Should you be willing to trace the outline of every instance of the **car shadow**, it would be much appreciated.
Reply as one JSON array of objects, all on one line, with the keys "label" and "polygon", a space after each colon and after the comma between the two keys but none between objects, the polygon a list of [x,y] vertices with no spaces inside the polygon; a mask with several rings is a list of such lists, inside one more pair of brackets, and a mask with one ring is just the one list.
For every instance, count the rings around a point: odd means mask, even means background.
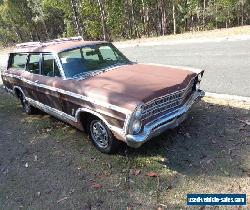
[{"label": "car shadow", "polygon": [[141,147],[137,149],[128,148],[127,155],[131,157],[143,157],[156,156],[160,155],[162,159],[157,161],[165,168],[187,175],[200,175],[204,174],[214,176],[247,176],[250,171],[250,159],[249,155],[250,151],[250,127],[244,122],[249,121],[250,111],[247,109],[231,107],[227,105],[219,105],[202,100],[192,108],[186,121],[177,128],[166,132],[157,137],[152,139]]}]

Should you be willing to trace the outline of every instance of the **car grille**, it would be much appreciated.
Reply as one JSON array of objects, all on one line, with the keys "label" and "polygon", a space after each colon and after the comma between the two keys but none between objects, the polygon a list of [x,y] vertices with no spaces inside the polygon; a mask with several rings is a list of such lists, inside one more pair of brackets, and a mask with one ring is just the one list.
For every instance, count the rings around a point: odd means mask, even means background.
[{"label": "car grille", "polygon": [[194,79],[192,79],[188,85],[187,86],[187,87],[181,90],[164,96],[154,99],[149,102],[146,103],[143,108],[142,119],[143,120],[144,120],[159,114],[175,108],[183,104],[183,103],[186,98],[186,97],[190,95],[193,89],[194,81]]}]

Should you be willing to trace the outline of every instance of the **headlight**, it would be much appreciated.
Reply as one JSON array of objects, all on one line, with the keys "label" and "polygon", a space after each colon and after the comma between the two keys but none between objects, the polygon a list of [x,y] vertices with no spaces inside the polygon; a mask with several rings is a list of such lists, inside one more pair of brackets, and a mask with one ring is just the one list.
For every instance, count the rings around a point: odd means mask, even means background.
[{"label": "headlight", "polygon": [[136,134],[140,132],[141,128],[141,121],[140,120],[136,120],[133,122],[132,129],[133,133]]},{"label": "headlight", "polygon": [[196,90],[200,90],[200,82],[197,82],[196,86]]},{"label": "headlight", "polygon": [[143,110],[142,106],[141,106],[139,107],[138,107],[134,114],[135,119],[141,119]]},{"label": "headlight", "polygon": [[128,129],[128,133],[131,134],[137,134],[141,131],[142,127],[142,123],[141,121],[143,113],[144,108],[144,104],[143,103],[139,104],[136,108],[136,109],[132,115],[129,123]]},{"label": "headlight", "polygon": [[198,73],[198,81],[201,81],[202,77],[202,76],[201,72],[199,75]]}]

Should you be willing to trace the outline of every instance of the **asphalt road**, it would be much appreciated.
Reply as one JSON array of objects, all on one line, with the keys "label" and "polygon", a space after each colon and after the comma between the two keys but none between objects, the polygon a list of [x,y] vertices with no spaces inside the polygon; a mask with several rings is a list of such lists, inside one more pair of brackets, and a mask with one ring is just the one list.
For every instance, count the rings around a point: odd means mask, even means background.
[{"label": "asphalt road", "polygon": [[205,69],[205,75],[202,84],[202,88],[206,91],[217,93],[229,94],[233,95],[246,96],[250,97],[250,40],[246,40],[244,41],[226,41],[216,42],[194,43],[181,43],[173,45],[144,46],[128,47],[119,49],[129,58],[134,61],[146,63],[154,63],[195,67]]},{"label": "asphalt road", "polygon": [[[149,46],[141,46],[121,48],[120,49],[130,60],[146,63],[154,63],[195,67],[204,69],[205,73],[201,87],[206,91],[225,94],[244,96],[250,97],[250,40],[238,41],[225,41],[215,42],[193,43],[180,43],[172,45],[168,44],[167,45]],[[6,55],[0,53],[0,66],[5,65],[7,59]]]}]

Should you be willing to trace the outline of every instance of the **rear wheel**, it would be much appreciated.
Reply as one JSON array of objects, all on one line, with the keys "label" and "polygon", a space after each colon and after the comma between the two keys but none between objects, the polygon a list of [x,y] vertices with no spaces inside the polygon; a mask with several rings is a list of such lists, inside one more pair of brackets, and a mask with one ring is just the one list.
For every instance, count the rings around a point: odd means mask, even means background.
[{"label": "rear wheel", "polygon": [[97,149],[102,152],[108,154],[116,152],[116,150],[119,144],[110,130],[103,121],[97,118],[94,118],[90,120],[89,125],[89,135],[92,142]]},{"label": "rear wheel", "polygon": [[35,114],[37,112],[36,108],[29,104],[29,103],[25,98],[22,93],[21,95],[20,93],[19,97],[20,103],[21,101],[22,108],[25,113],[29,115]]}]

